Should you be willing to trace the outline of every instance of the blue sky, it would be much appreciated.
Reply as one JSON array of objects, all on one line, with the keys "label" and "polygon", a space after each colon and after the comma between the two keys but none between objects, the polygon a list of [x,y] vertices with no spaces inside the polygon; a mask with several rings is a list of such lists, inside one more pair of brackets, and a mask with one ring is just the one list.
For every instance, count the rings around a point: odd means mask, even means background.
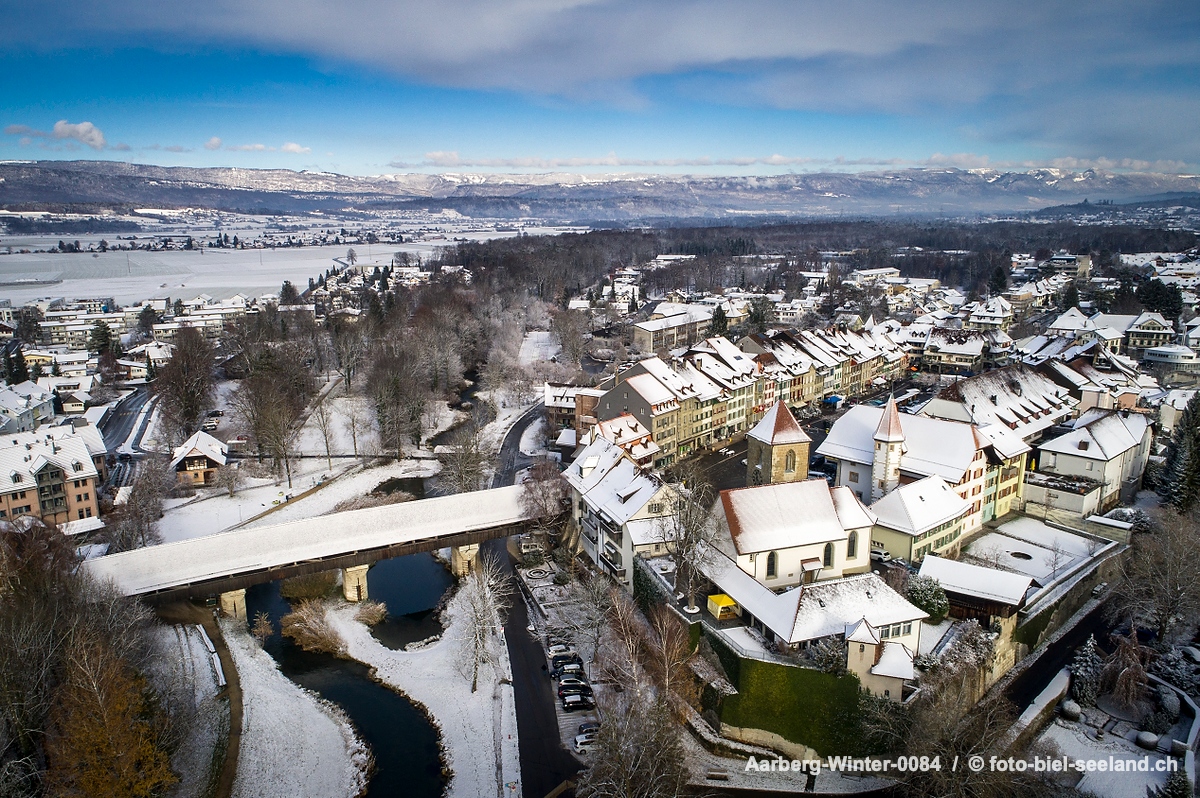
[{"label": "blue sky", "polygon": [[399,172],[607,172],[737,174],[884,169],[934,165],[1020,169],[1042,166],[1195,173],[1200,170],[1200,2],[907,2],[775,0],[340,0],[199,0],[177,3],[118,0],[50,0],[0,9],[6,35],[0,46],[0,159],[100,158],[169,165],[305,168],[356,174]]}]

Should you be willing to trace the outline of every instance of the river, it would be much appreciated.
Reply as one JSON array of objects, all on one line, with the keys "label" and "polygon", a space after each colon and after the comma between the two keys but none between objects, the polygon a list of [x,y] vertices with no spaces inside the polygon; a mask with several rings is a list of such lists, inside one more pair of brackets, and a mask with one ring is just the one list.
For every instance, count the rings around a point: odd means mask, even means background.
[{"label": "river", "polygon": [[[377,763],[366,794],[369,798],[439,798],[447,781],[441,770],[437,734],[427,719],[407,698],[371,680],[367,666],[321,653],[306,652],[276,632],[264,647],[279,664],[282,673],[297,684],[342,707],[361,737],[370,747]],[[432,612],[454,579],[431,554],[417,554],[376,563],[368,572],[368,590],[371,598],[387,604],[390,619],[373,630],[379,641],[393,649],[442,631]],[[248,588],[246,598],[249,617],[266,611],[278,631],[280,618],[290,610],[288,602],[281,597],[279,581]]]}]

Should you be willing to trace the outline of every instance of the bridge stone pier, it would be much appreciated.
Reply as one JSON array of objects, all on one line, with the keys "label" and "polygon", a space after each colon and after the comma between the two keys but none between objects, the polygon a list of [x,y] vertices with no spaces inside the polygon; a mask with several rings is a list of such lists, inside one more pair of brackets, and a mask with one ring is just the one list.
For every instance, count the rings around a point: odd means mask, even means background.
[{"label": "bridge stone pier", "polygon": [[352,602],[360,602],[368,599],[367,575],[370,565],[360,565],[341,569],[343,584],[343,595],[346,600]]},{"label": "bridge stone pier", "polygon": [[456,577],[465,577],[470,573],[478,558],[479,544],[468,544],[451,548],[451,573]]},{"label": "bridge stone pier", "polygon": [[238,589],[220,594],[220,609],[223,615],[244,621],[248,621],[245,597],[246,589]]}]

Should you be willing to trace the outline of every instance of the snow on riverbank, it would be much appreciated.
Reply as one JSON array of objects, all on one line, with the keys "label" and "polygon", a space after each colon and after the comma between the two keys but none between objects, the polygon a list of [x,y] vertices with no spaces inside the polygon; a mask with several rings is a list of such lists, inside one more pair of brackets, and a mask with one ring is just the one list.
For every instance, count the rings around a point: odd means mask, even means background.
[{"label": "snow on riverbank", "polygon": [[366,626],[354,619],[355,606],[343,605],[330,610],[327,617],[347,645],[348,656],[371,667],[376,678],[424,706],[435,718],[452,775],[447,794],[453,798],[477,798],[500,795],[500,785],[515,785],[504,790],[503,796],[520,795],[520,774],[516,720],[511,684],[500,684],[501,677],[511,683],[511,669],[504,639],[498,638],[496,647],[501,656],[494,672],[484,666],[480,675],[478,692],[471,693],[471,679],[459,670],[469,614],[461,607],[462,597],[455,595],[442,615],[447,627],[440,641],[419,651],[394,651],[381,645]]},{"label": "snow on riverbank", "polygon": [[222,622],[222,630],[235,661],[243,695],[243,724],[236,780],[233,789],[234,798],[354,798],[366,789],[369,752],[340,710],[293,683],[279,671],[277,664],[252,638],[240,622]]}]

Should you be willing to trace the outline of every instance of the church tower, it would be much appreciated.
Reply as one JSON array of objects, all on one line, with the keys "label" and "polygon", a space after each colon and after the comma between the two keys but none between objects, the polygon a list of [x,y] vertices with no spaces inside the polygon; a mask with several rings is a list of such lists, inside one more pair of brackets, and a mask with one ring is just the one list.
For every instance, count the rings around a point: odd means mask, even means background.
[{"label": "church tower", "polygon": [[899,485],[901,457],[905,450],[905,439],[900,420],[900,415],[893,395],[890,395],[885,407],[878,426],[874,434],[874,457],[872,471],[872,481],[871,498],[872,503],[893,490]]},{"label": "church tower", "polygon": [[808,479],[809,452],[811,439],[801,428],[783,401],[778,401],[747,434],[747,487],[801,481]]}]

